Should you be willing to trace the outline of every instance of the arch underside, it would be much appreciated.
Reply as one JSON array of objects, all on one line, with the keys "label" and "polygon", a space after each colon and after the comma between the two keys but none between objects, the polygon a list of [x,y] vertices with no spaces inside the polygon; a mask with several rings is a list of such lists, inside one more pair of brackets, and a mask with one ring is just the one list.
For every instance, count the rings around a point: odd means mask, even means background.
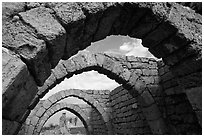
[{"label": "arch underside", "polygon": [[[46,116],[50,116],[47,119],[56,111],[53,112],[49,109],[52,109],[53,106],[57,106],[58,102],[62,101],[63,99],[71,97],[75,97],[81,99],[91,106],[91,107],[101,118],[101,120],[103,124],[104,131],[107,131],[107,119],[104,119],[104,115],[106,115],[106,113],[104,109],[104,106],[101,105],[99,101],[92,97],[91,95],[87,94],[87,91],[85,90],[72,89],[68,90],[63,90],[59,92],[54,94],[47,99],[41,104],[38,104],[35,108],[36,111],[31,114],[30,119],[30,123],[35,123],[30,125],[32,126],[28,128],[32,129],[34,130],[29,131],[28,135],[29,134],[39,134],[41,128],[38,128],[40,123],[40,127],[41,127],[45,124],[41,124],[42,119],[44,119],[43,117],[47,111],[51,111],[51,114],[50,114]],[[90,118],[86,117],[89,116],[89,115],[85,113],[85,115],[81,112],[80,111],[80,115],[83,115],[83,119],[86,116],[85,122],[83,121],[84,124],[87,128],[88,134],[93,134],[87,121]],[[63,104],[56,108],[61,110],[64,105]],[[65,104],[66,107],[69,104]],[[38,120],[36,122],[36,116]],[[76,110],[77,108],[73,109]],[[45,120],[42,121],[46,122]],[[106,132],[105,134],[107,134]]]},{"label": "arch underside", "polygon": [[[102,73],[108,74],[110,73],[109,77],[114,79],[119,83],[125,83],[129,88],[133,86],[136,93],[142,100],[144,107],[155,107],[156,104],[150,92],[152,92],[147,87],[146,80],[138,73],[137,68],[128,68],[128,64],[125,65],[112,60],[106,56],[104,61],[99,54],[93,56],[100,58],[95,62],[91,59],[86,67],[78,65],[77,60],[66,61],[67,59],[88,46],[93,42],[100,40],[110,35],[127,35],[134,38],[141,38],[143,46],[148,47],[150,52],[155,56],[162,59],[176,78],[184,91],[184,92],[194,88],[201,87],[202,63],[202,24],[201,15],[176,3],[62,3],[3,3],[2,27],[3,65],[3,90],[2,105],[4,122],[3,127],[15,124],[9,132],[5,127],[5,134],[15,133],[42,96],[53,86],[58,83],[64,78],[80,72],[84,68],[93,69],[102,68]],[[154,134],[165,134],[166,132],[163,128],[164,122],[162,118],[157,119],[156,122],[162,130],[155,129],[154,123],[150,117],[149,123],[151,126]],[[189,100],[199,106],[200,102],[196,102],[193,98],[192,93],[186,92]],[[197,99],[202,101],[200,94],[195,93]],[[60,72],[56,71],[50,70],[53,68],[59,68]],[[79,71],[74,68],[70,68],[73,63],[76,68],[78,67]],[[155,114],[159,111],[156,106]],[[66,64],[61,63],[63,59]],[[131,63],[131,58],[127,58]],[[117,67],[117,70],[112,69]],[[137,75],[138,77],[131,77]]]},{"label": "arch underside", "polygon": [[[88,117],[87,118],[88,114],[84,111],[83,112],[82,108],[79,108],[81,107],[75,104],[59,103],[54,105],[46,111],[45,114],[41,117],[36,125],[36,127],[33,132],[32,134],[40,134],[40,133],[42,129],[42,128],[49,118],[56,113],[62,111],[60,110],[64,110],[64,109],[71,112],[77,116],[82,122],[86,130],[86,133],[89,134],[89,131],[87,123]],[[50,114],[49,112],[49,116],[47,113],[48,111],[52,113]],[[55,111],[51,111],[51,109],[53,110]],[[61,106],[59,107],[56,106]],[[47,117],[48,116],[50,117]]]}]

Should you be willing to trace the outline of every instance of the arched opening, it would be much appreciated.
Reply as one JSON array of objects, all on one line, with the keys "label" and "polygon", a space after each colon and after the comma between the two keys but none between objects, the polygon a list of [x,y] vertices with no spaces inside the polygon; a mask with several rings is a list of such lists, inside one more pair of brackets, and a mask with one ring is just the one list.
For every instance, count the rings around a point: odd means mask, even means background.
[{"label": "arched opening", "polygon": [[40,135],[58,135],[63,134],[60,130],[59,123],[60,115],[61,117],[62,113],[66,113],[67,121],[69,121],[68,127],[70,131],[69,134],[76,135],[76,134],[80,135],[84,135],[88,133],[87,132],[84,126],[82,121],[74,114],[67,110],[61,110],[61,111],[56,113],[47,120],[47,121],[42,128],[41,133],[40,131]]},{"label": "arched opening", "polygon": [[[88,126],[89,134],[106,134],[107,130],[106,121],[108,119],[104,119],[105,112],[104,109],[98,101],[98,100],[87,94],[87,92],[83,90],[72,89],[68,90],[63,90],[52,95],[45,100],[41,100],[41,103],[38,103],[38,104],[33,111],[31,115],[30,113],[29,119],[25,120],[29,122],[28,125],[29,125],[27,134],[39,134],[41,128],[43,124],[44,126],[45,118],[46,120],[52,115],[54,110],[54,112],[60,109],[64,107],[63,103],[66,103],[65,106],[74,105],[72,106],[77,105],[77,107],[73,109],[76,110],[80,107],[80,112],[81,116],[86,116],[85,121],[86,119],[86,125]],[[57,110],[56,110],[52,107],[56,107]],[[82,101],[83,99],[83,105],[82,103],[81,99]],[[70,98],[72,99],[70,101],[69,97]],[[75,101],[74,103],[72,102]]]},{"label": "arched opening", "polygon": [[[51,88],[60,82],[66,77],[70,77],[74,74],[89,70],[96,70],[101,73],[106,74],[109,78],[114,79],[128,88],[133,87],[136,95],[143,99],[139,102],[143,105],[143,111],[147,110],[146,116],[154,134],[163,134],[167,133],[163,129],[163,117],[161,116],[159,120],[155,120],[154,115],[148,116],[157,113],[158,109],[152,94],[146,84],[146,80],[138,74],[136,70],[132,72],[128,69],[128,64],[121,64],[116,61],[112,61],[106,53],[105,58],[98,54],[94,55],[100,63],[84,60],[84,54],[81,58],[69,61],[61,64],[61,59],[65,60],[71,57],[81,50],[89,46],[91,42],[100,40],[110,35],[128,35],[135,38],[141,38],[145,47],[148,47],[152,54],[163,59],[164,63],[169,66],[170,72],[176,77],[184,92],[188,93],[191,102],[198,104],[189,93],[192,88],[197,88],[201,87],[201,79],[202,69],[201,65],[202,58],[201,54],[202,40],[201,33],[202,23],[200,15],[175,3],[62,3],[43,3],[32,4],[28,3],[21,3],[12,10],[5,10],[10,7],[5,4],[5,9],[3,16],[3,45],[6,49],[3,53],[3,65],[5,70],[12,73],[4,73],[5,80],[3,90],[3,124],[5,134],[15,133],[37,103]],[[10,125],[14,125],[11,131],[7,130]],[[133,72],[137,74],[136,80],[132,76]],[[15,52],[19,58],[9,52]],[[56,65],[60,72],[56,69],[51,71]],[[77,70],[66,66],[75,66]],[[119,74],[115,72],[115,68],[119,70]],[[152,114],[151,108],[156,108]],[[126,58],[131,62],[133,58]],[[20,64],[16,68],[14,64]],[[197,93],[196,98],[201,97]],[[28,91],[32,94],[27,95]],[[149,110],[144,108],[148,106]],[[159,125],[157,128],[153,125]],[[30,101],[34,98],[33,102]]]},{"label": "arched opening", "polygon": [[[35,131],[34,129],[34,134],[39,134],[42,130],[42,128],[49,118],[53,115],[59,112],[60,111],[64,110],[69,111],[77,116],[82,122],[86,130],[86,134],[89,134],[89,128],[88,130],[87,119],[88,121],[87,115],[79,106],[70,104],[62,103],[60,103],[55,105],[51,108],[55,111],[53,112],[47,117],[46,114],[50,112],[49,111],[45,112],[45,113],[39,121],[38,126],[37,126]],[[57,133],[58,134],[64,134],[59,131],[60,129],[60,127],[56,127],[58,128],[54,130],[58,130],[53,132],[58,132]],[[59,106],[60,104],[61,108],[57,108],[57,106]],[[70,133],[72,133],[75,131],[70,131]],[[57,134],[55,133],[53,133],[55,134]]]}]

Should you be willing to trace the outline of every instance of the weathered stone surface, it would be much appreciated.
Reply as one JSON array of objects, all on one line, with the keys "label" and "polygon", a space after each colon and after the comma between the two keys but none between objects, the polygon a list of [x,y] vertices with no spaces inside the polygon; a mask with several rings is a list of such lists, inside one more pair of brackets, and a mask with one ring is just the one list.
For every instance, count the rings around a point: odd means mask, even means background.
[{"label": "weathered stone surface", "polygon": [[89,52],[84,51],[80,53],[84,58],[86,62],[87,66],[92,66],[90,67],[97,66],[97,62],[95,58],[95,55]]},{"label": "weathered stone surface", "polygon": [[45,108],[42,107],[40,108],[39,109],[36,113],[36,116],[41,117],[44,112],[45,112]]},{"label": "weathered stone surface", "polygon": [[[97,63],[91,59],[83,60],[88,64],[83,64],[97,70],[101,73],[113,72],[114,76],[111,73],[107,75],[125,86],[127,84],[120,81],[126,81],[130,78],[130,83],[134,83],[138,92],[144,92],[143,88],[150,85],[156,85],[160,84],[164,89],[164,93],[173,88],[181,86],[183,87],[172,90],[176,90],[176,94],[172,93],[168,94],[154,94],[153,96],[157,105],[161,112],[165,112],[165,108],[161,100],[165,100],[167,108],[173,101],[177,112],[179,112],[179,104],[186,102],[188,105],[188,101],[183,102],[182,98],[186,95],[177,91],[180,89],[187,89],[193,87],[200,87],[201,83],[202,55],[202,24],[201,15],[197,14],[192,10],[175,3],[69,3],[3,3],[3,34],[3,46],[21,56],[22,61],[27,65],[29,71],[24,71],[24,65],[20,66],[19,72],[31,74],[38,86],[42,86],[44,82],[50,74],[50,68],[54,66],[61,58],[67,59],[78,52],[78,51],[87,47],[94,41],[99,40],[113,34],[122,35],[126,35],[143,38],[143,45],[150,48],[151,53],[158,57],[163,57],[164,63],[171,67],[157,64],[155,60],[144,58],[138,58],[134,59],[123,56],[121,57],[105,54],[105,61],[102,56],[97,68],[93,66]],[[110,98],[114,100],[113,109],[119,109],[117,118],[113,119],[116,133],[123,134],[122,132],[130,132],[125,121],[131,121],[130,112],[123,104],[126,100],[127,96],[121,90]],[[200,130],[198,126],[194,123],[183,123],[187,117],[176,113],[171,120],[170,115],[162,114],[169,123],[168,125],[172,127],[173,134],[193,133]],[[152,132],[146,128],[141,128],[134,131],[135,134],[143,134],[143,130],[147,133],[162,134],[166,133],[161,123],[163,118],[151,123],[149,120],[147,127],[151,127]],[[46,82],[40,92],[44,94],[58,83],[65,78],[66,73],[58,73],[61,75],[52,75]],[[76,66],[83,66],[78,63],[63,64],[70,75],[69,77],[78,72]],[[169,70],[175,76],[165,81],[160,81],[156,71],[150,73],[140,69],[152,69],[157,70],[159,66],[159,75],[164,75],[163,79],[168,76]],[[119,78],[122,72],[127,69],[131,72],[137,71],[138,77],[133,78],[129,74]],[[4,82],[15,81],[14,84],[19,85],[15,80],[19,79],[18,75],[11,80],[9,76],[4,78],[8,74],[3,74]],[[103,95],[95,104],[97,106],[106,101],[108,94],[100,94]],[[20,98],[32,99],[26,94],[14,96],[12,92],[14,102]],[[13,108],[16,104],[8,104],[12,106],[5,111],[19,112]],[[17,66],[8,64],[8,68],[11,70]],[[29,83],[25,90],[34,89]],[[93,114],[93,117],[97,119],[101,116]],[[7,89],[14,89],[12,83]],[[80,96],[85,96],[85,92],[80,92]],[[64,95],[60,95],[55,99],[58,100]],[[171,102],[166,101],[169,97],[173,100]],[[107,61],[106,58],[109,58],[113,61]],[[29,80],[23,77],[27,83]],[[126,119],[122,113],[123,112],[127,117]],[[93,55],[96,60],[98,56]],[[3,97],[5,92],[3,86]],[[98,132],[105,133],[105,130]],[[24,103],[22,99],[19,103]],[[7,116],[15,114],[9,113]],[[6,61],[3,59],[4,66]],[[97,98],[94,94],[93,99]],[[64,46],[66,39],[66,48]],[[140,79],[135,82],[134,79]],[[17,95],[17,89],[14,94]],[[117,96],[120,96],[116,102]],[[116,64],[120,64],[118,68]]]},{"label": "weathered stone surface", "polygon": [[103,68],[107,70],[112,71],[115,63],[114,62],[111,58],[105,57],[103,64]]},{"label": "weathered stone surface", "polygon": [[151,105],[155,102],[152,96],[148,90],[145,90],[138,99],[143,107],[146,107]]},{"label": "weathered stone surface", "polygon": [[62,63],[65,65],[65,66],[68,73],[70,73],[71,71],[71,73],[77,70],[75,62],[71,59],[69,60],[67,60]]},{"label": "weathered stone surface", "polygon": [[6,22],[11,20],[13,16],[20,12],[25,11],[25,7],[26,3],[24,2],[15,2],[17,3],[11,2],[2,2],[2,22],[3,24],[6,23]]},{"label": "weathered stone surface", "polygon": [[122,74],[121,72],[120,76],[124,81],[128,82],[131,75],[131,73],[128,69],[124,68]]},{"label": "weathered stone surface", "polygon": [[97,41],[102,39],[109,35],[111,30],[112,25],[116,19],[117,18],[120,16],[120,8],[115,6],[117,5],[115,3],[111,4],[113,3],[109,3],[105,6],[107,6],[107,8],[105,12],[104,10],[103,17],[100,21],[99,24],[98,29],[95,33],[93,40],[93,41]]},{"label": "weathered stone surface", "polygon": [[[78,56],[75,56],[71,59],[74,61],[75,65],[75,69],[77,70],[81,70],[87,67],[88,65],[85,59],[81,53],[79,53]],[[68,67],[69,67],[69,66],[68,65]]]},{"label": "weathered stone surface", "polygon": [[[150,32],[152,31],[160,24],[161,20],[155,18],[154,16],[151,12],[144,15],[140,21],[140,23],[135,27],[134,27],[130,33],[130,36],[133,37],[142,39],[146,35]],[[145,44],[144,46],[146,46]]]},{"label": "weathered stone surface", "polygon": [[57,80],[58,78],[58,80],[64,78],[67,74],[66,68],[64,67],[63,62],[64,61],[60,60],[57,66],[53,69],[53,73]]},{"label": "weathered stone surface", "polygon": [[36,30],[37,34],[38,37],[46,41],[47,43],[47,47],[50,53],[50,59],[52,67],[56,66],[59,61],[63,55],[65,44],[66,37],[66,33],[65,30],[53,16],[53,11],[47,8],[41,7],[37,8],[35,8],[25,12],[22,12],[19,14],[21,17],[26,23],[30,25]]},{"label": "weathered stone surface", "polygon": [[21,127],[20,123],[14,121],[10,121],[8,120],[2,119],[2,134],[5,135],[10,135],[17,134],[18,133],[18,129],[20,129],[20,125]]},{"label": "weathered stone surface", "polygon": [[49,75],[50,73],[50,65],[48,56],[48,52],[46,48],[46,44],[45,41],[38,39],[34,31],[31,27],[25,26],[22,21],[18,20],[20,21],[15,22],[11,22],[3,27],[2,34],[4,36],[2,39],[2,46],[10,49],[17,52],[24,60],[30,71],[33,75],[38,85],[42,85],[43,83]]},{"label": "weathered stone surface", "polygon": [[163,120],[162,119],[161,117],[160,119],[155,121],[151,121],[149,122],[151,129],[154,134],[166,134],[167,133],[167,129]]},{"label": "weathered stone surface", "polygon": [[21,119],[21,117],[24,113],[31,101],[34,97],[37,92],[37,87],[35,82],[33,78],[29,73],[25,64],[15,55],[10,54],[9,50],[7,50],[3,48],[2,55],[3,55],[2,64],[3,69],[2,72],[2,91],[2,97],[3,105],[2,103],[3,115],[4,117],[13,120]]}]

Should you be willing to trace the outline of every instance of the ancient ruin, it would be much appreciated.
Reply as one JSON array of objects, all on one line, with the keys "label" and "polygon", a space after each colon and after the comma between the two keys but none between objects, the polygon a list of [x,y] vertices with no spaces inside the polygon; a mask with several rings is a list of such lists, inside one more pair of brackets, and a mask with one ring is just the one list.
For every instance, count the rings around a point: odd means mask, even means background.
[{"label": "ancient ruin", "polygon": [[[2,3],[2,130],[3,134],[17,134],[21,128],[22,124],[29,121],[30,123],[26,132],[28,134],[39,134],[42,127],[49,117],[60,110],[65,109],[72,111],[81,118],[86,128],[87,134],[202,134],[202,15],[177,3],[83,3],[40,3],[28,2],[8,3]],[[163,60],[156,60],[152,58],[119,55],[104,53],[100,53],[78,52],[89,46],[93,42],[101,40],[110,35],[127,35],[133,38],[138,38],[142,39],[142,45],[147,48],[156,57]],[[39,103],[40,99],[54,87],[65,79],[89,70],[94,70],[105,75],[109,78],[123,85],[111,91],[83,90],[77,89],[61,91],[52,96],[42,103]],[[93,108],[94,113],[100,119],[91,119],[85,110],[76,105],[63,103],[59,103],[59,101],[70,96],[74,96],[83,100]]]}]

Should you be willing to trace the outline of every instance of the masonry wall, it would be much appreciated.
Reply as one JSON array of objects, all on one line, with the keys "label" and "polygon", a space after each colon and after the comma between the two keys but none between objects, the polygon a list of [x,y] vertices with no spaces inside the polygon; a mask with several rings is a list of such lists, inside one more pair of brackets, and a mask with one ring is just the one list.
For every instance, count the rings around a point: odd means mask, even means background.
[{"label": "masonry wall", "polygon": [[121,86],[115,89],[110,93],[111,111],[111,118],[112,128],[113,134],[123,135],[127,135],[146,134],[152,134],[150,128],[147,123],[139,105],[137,99],[132,96],[128,91]]},{"label": "masonry wall", "polygon": [[193,108],[187,95],[189,95],[185,92],[187,91],[179,82],[178,78],[173,75],[169,69],[169,66],[165,65],[162,61],[158,61],[158,67],[160,78],[160,83],[163,93],[163,103],[164,105],[160,107],[163,111],[163,117],[164,117],[169,129],[170,134],[197,134],[201,133],[201,127],[198,123],[199,120],[196,114],[197,113],[201,110]]}]

